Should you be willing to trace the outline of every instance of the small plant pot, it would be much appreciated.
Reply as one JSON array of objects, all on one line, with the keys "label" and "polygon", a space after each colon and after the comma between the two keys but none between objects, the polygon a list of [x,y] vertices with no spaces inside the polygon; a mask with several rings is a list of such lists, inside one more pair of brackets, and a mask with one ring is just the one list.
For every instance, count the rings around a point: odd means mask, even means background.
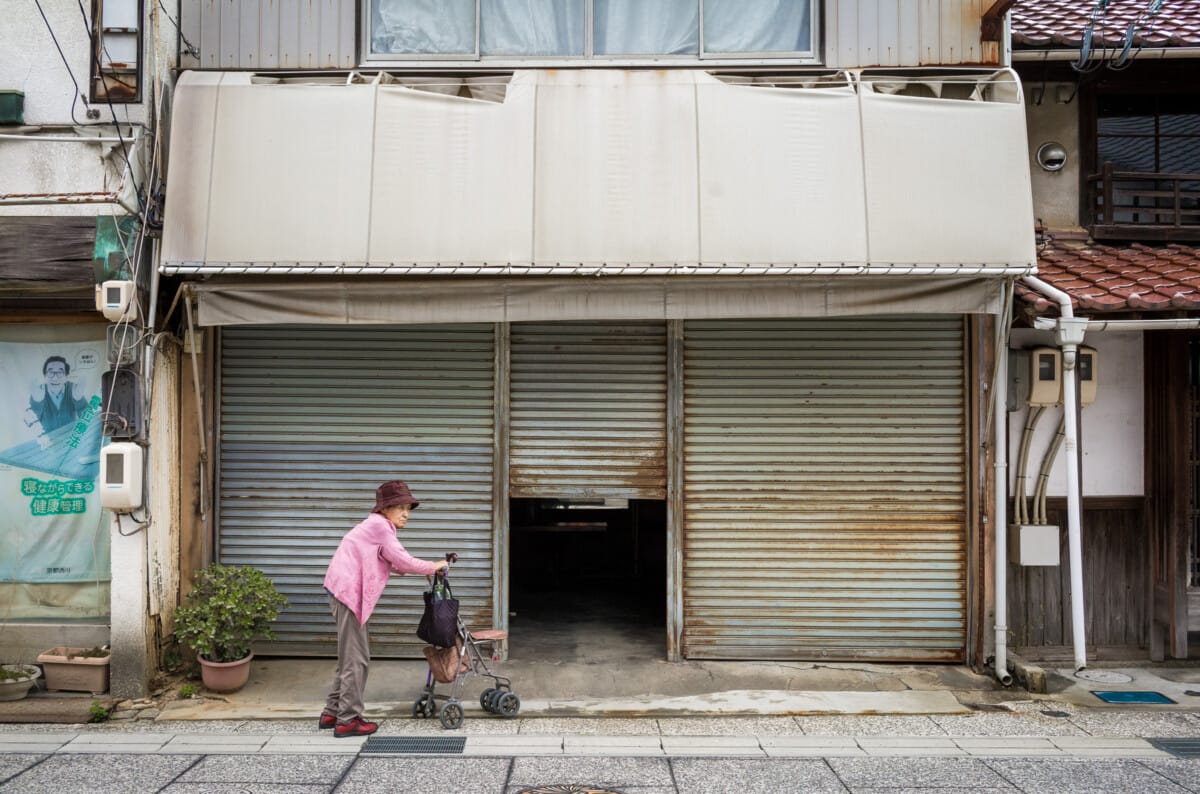
[{"label": "small plant pot", "polygon": [[24,677],[10,680],[0,680],[0,701],[11,701],[23,699],[27,696],[29,691],[35,684],[41,673],[36,666],[20,664],[0,664],[0,669],[10,672],[25,674]]},{"label": "small plant pot", "polygon": [[40,654],[37,658],[38,663],[42,665],[45,672],[46,688],[52,691],[74,691],[94,693],[102,693],[107,691],[109,686],[109,669],[110,655],[99,657],[90,657],[81,655],[90,649],[79,647],[57,647]]},{"label": "small plant pot", "polygon": [[201,667],[201,676],[204,686],[211,691],[224,693],[238,690],[248,682],[250,671],[250,663],[253,658],[253,653],[241,660],[231,662],[221,663],[209,661],[198,655],[197,658]]}]

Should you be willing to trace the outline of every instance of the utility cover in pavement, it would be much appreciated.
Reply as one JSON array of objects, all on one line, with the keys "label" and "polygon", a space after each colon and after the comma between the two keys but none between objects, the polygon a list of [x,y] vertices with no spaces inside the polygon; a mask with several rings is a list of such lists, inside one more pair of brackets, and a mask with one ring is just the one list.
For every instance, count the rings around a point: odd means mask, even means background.
[{"label": "utility cover in pavement", "polygon": [[436,737],[409,737],[369,736],[361,751],[364,754],[461,754],[465,746],[466,736]]},{"label": "utility cover in pavement", "polygon": [[614,790],[578,784],[556,784],[519,790],[518,794],[622,794]]},{"label": "utility cover in pavement", "polygon": [[1194,738],[1155,739],[1151,738],[1146,740],[1153,746],[1177,758],[1188,759],[1200,759],[1200,739]]},{"label": "utility cover in pavement", "polygon": [[1101,683],[1115,684],[1122,683],[1128,683],[1132,681],[1132,677],[1126,674],[1118,672],[1106,670],[1084,669],[1075,673],[1075,676],[1080,679]]},{"label": "utility cover in pavement", "polygon": [[1158,692],[1144,691],[1091,691],[1096,696],[1107,703],[1120,704],[1175,704],[1175,701]]}]

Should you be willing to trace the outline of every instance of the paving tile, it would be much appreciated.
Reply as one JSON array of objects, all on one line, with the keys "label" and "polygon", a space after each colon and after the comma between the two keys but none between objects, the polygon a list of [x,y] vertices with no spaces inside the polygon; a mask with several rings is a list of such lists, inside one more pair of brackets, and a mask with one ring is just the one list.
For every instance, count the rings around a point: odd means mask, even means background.
[{"label": "paving tile", "polygon": [[25,770],[42,760],[47,755],[36,752],[11,752],[0,750],[0,790],[2,790],[4,781]]},{"label": "paving tile", "polygon": [[17,743],[10,743],[0,736],[0,754],[15,753],[52,753],[56,752],[64,745],[59,741],[40,742],[28,741]]},{"label": "paving tile", "polygon": [[748,736],[661,736],[663,750],[667,755],[678,756],[694,755],[717,756],[760,756],[765,754],[760,745],[757,737]]},{"label": "paving tile", "polygon": [[652,719],[610,718],[538,718],[521,720],[520,735],[538,734],[583,735],[657,735],[659,731],[656,721]]},{"label": "paving tile", "polygon": [[[678,794],[677,787],[673,786],[626,786],[620,789],[621,794]],[[526,786],[511,786],[507,789],[506,794],[521,794],[530,788]]]},{"label": "paving tile", "polygon": [[987,763],[1007,780],[1027,794],[1058,794],[1065,791],[1081,794],[1092,792],[1107,794],[1111,792],[1137,792],[1141,794],[1163,794],[1188,791],[1134,759],[1074,758],[1056,758],[1052,759],[990,759]]},{"label": "paving tile", "polygon": [[311,741],[306,737],[284,735],[271,738],[258,752],[266,754],[279,754],[312,753],[354,755],[360,752],[366,741],[366,737],[358,738],[335,739],[331,737],[324,740]]},{"label": "paving tile", "polygon": [[102,755],[84,754],[57,754],[5,782],[3,788],[4,794],[61,794],[65,792],[135,792],[156,791],[169,783],[198,760],[196,756],[147,754],[134,756],[119,754]]},{"label": "paving tile", "polygon": [[805,734],[848,736],[947,736],[946,731],[928,717],[920,716],[851,715],[849,716],[807,716],[795,718]]},{"label": "paving tile", "polygon": [[1140,759],[1139,761],[1143,766],[1156,772],[1191,792],[1200,792],[1200,759],[1182,759],[1168,758],[1166,759]]},{"label": "paving tile", "polygon": [[969,758],[910,758],[894,757],[883,763],[877,758],[831,758],[826,761],[841,780],[853,791],[863,788],[881,788],[899,784],[915,788],[949,788],[958,787],[972,789],[1007,787],[1008,782],[989,767],[983,759]]},{"label": "paving tile", "polygon": [[846,788],[823,760],[774,758],[767,759],[673,759],[671,764],[678,791],[690,794],[745,794],[749,792],[805,792],[809,794],[823,794],[827,792],[845,792]]},{"label": "paving tile", "polygon": [[331,790],[331,786],[318,784],[310,785],[258,783],[251,784],[241,783],[209,783],[174,783],[161,790],[160,794],[323,794]]},{"label": "paving tile", "polygon": [[1185,738],[1197,735],[1196,724],[1185,711],[1133,711],[1121,709],[1088,709],[1076,713],[1069,719],[1091,736],[1111,736],[1169,738]]},{"label": "paving tile", "polygon": [[492,758],[397,757],[359,757],[337,787],[338,794],[355,794],[366,793],[395,794],[400,791],[424,792],[457,791],[475,794],[499,794],[505,790],[510,764],[508,759]]},{"label": "paving tile", "polygon": [[853,737],[781,736],[779,737],[760,737],[760,745],[768,757],[859,757],[867,755]]},{"label": "paving tile", "polygon": [[1029,756],[1062,755],[1063,751],[1046,738],[1026,737],[1005,737],[985,738],[955,738],[955,743],[972,756],[1014,756],[1018,757]]},{"label": "paving tile", "polygon": [[353,762],[352,758],[315,755],[303,757],[294,757],[254,754],[250,755],[227,755],[204,758],[178,778],[176,782],[185,783],[211,782],[216,783],[265,783],[310,785],[315,784],[335,784]]},{"label": "paving tile", "polygon": [[680,736],[693,735],[713,736],[724,735],[738,736],[753,735],[761,736],[776,735],[800,735],[805,732],[794,717],[745,717],[739,718],[705,717],[660,718],[656,721],[662,735]]},{"label": "paving tile", "polygon": [[664,755],[660,737],[655,736],[564,736],[563,751],[565,755],[596,754],[617,756],[632,755]]},{"label": "paving tile", "polygon": [[1024,737],[1086,735],[1084,730],[1067,719],[1049,717],[1036,712],[1031,714],[1007,713],[977,713],[969,715],[932,715],[928,718],[947,734],[955,737],[979,737],[1002,736]]},{"label": "paving tile", "polygon": [[531,787],[558,784],[583,784],[616,788],[623,791],[629,786],[673,786],[669,763],[666,758],[616,757],[559,758],[514,758],[509,781],[510,785]]},{"label": "paving tile", "polygon": [[497,718],[491,716],[474,718],[468,714],[460,728],[447,732],[436,718],[431,720],[406,718],[384,719],[379,721],[379,735],[405,736],[446,735],[471,735],[516,734],[521,731],[521,725],[526,720]]},{"label": "paving tile", "polygon": [[198,754],[223,753],[254,753],[262,749],[272,737],[268,735],[239,734],[225,735],[201,734],[178,734],[164,745],[159,752],[180,752]]}]

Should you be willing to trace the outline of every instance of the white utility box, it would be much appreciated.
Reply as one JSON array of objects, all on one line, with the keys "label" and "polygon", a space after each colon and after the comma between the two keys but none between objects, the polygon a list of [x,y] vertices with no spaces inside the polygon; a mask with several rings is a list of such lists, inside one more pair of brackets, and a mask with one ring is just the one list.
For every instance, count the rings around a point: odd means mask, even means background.
[{"label": "white utility box", "polygon": [[140,508],[142,504],[143,449],[140,445],[130,442],[112,442],[101,448],[100,473],[100,499],[102,507],[118,512],[126,512]]},{"label": "white utility box", "polygon": [[1024,566],[1060,566],[1060,527],[1053,525],[1019,525],[1011,528],[1011,558],[1013,563]]}]

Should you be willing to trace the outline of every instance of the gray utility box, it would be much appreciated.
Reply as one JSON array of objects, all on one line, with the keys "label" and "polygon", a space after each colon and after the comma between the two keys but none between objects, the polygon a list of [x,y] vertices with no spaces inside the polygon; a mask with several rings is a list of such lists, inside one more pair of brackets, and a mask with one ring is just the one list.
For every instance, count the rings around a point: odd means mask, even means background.
[{"label": "gray utility box", "polygon": [[1010,530],[1010,558],[1013,563],[1023,566],[1060,566],[1060,527],[1053,525],[1014,525]]}]

